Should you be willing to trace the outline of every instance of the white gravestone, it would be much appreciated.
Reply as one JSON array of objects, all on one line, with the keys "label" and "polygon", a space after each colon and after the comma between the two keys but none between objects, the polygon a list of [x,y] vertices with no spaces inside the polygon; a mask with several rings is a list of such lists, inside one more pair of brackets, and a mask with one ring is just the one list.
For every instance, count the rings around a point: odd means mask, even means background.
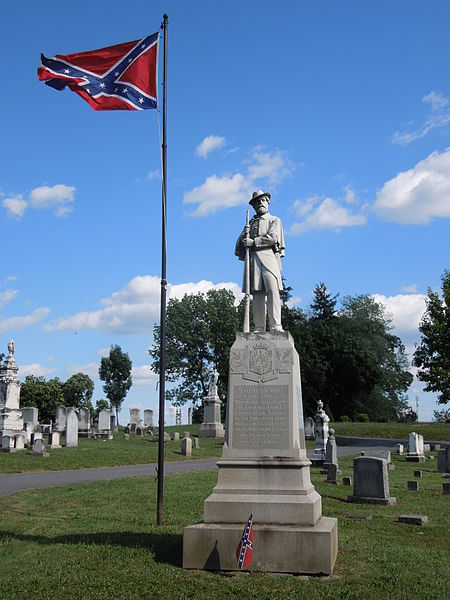
[{"label": "white gravestone", "polygon": [[111,412],[109,409],[104,409],[99,412],[98,423],[98,432],[96,437],[102,439],[112,439],[111,424],[111,418],[110,420]]},{"label": "white gravestone", "polygon": [[395,447],[396,451],[397,454],[402,455],[404,450],[404,448],[403,444],[399,443],[397,443]]},{"label": "white gravestone", "polygon": [[74,409],[70,409],[67,414],[66,426],[65,439],[65,447],[78,447],[78,417],[76,412]]},{"label": "white gravestone", "polygon": [[305,439],[308,440],[314,440],[315,438],[314,421],[311,417],[307,417],[305,420]]},{"label": "white gravestone", "polygon": [[326,449],[326,444],[329,433],[329,422],[330,420],[323,409],[323,403],[319,400],[317,404],[317,412],[314,417],[314,419],[316,426],[316,446],[311,461],[313,467],[321,467],[325,461]]},{"label": "white gravestone", "polygon": [[180,434],[177,432],[173,432],[172,435],[172,440],[174,441],[178,441],[180,438]]},{"label": "white gravestone", "polygon": [[188,418],[188,425],[191,425],[192,423],[192,407],[189,407],[188,410],[188,414],[187,412]]},{"label": "white gravestone", "polygon": [[183,437],[181,441],[181,454],[188,457],[192,455],[192,439],[189,437]]},{"label": "white gravestone", "polygon": [[141,419],[140,413],[140,409],[138,408],[130,408],[130,426],[135,426],[131,429],[135,430],[136,427],[140,427]]},{"label": "white gravestone", "polygon": [[67,414],[67,410],[65,406],[60,405],[56,409],[55,421],[54,430],[60,432],[64,432],[66,428]]},{"label": "white gravestone", "polygon": [[346,499],[350,502],[377,504],[395,504],[397,499],[390,497],[389,492],[388,464],[386,460],[382,458],[368,457],[358,457],[353,459],[353,471],[354,487],[353,494]]},{"label": "white gravestone", "polygon": [[24,424],[28,423],[32,424],[33,428],[37,425],[39,421],[38,416],[38,409],[35,407],[22,407],[22,413]]},{"label": "white gravestone", "polygon": [[153,428],[154,426],[154,411],[151,409],[145,409],[144,412],[144,428]]},{"label": "white gravestone", "polygon": [[21,434],[16,434],[14,437],[14,445],[17,451],[18,450],[24,450],[25,448],[25,436]]},{"label": "white gravestone", "polygon": [[89,409],[85,407],[81,407],[78,412],[79,426],[79,437],[89,437],[90,433],[90,413]]},{"label": "white gravestone", "polygon": [[39,438],[34,440],[33,447],[33,455],[38,456],[44,457],[48,457],[49,455],[46,451],[45,443],[43,439]]},{"label": "white gravestone", "polygon": [[13,452],[15,451],[14,442],[14,437],[9,435],[3,435],[2,438],[2,451],[5,452]]},{"label": "white gravestone", "polygon": [[206,437],[219,438],[224,437],[225,434],[221,419],[220,413],[221,401],[218,395],[217,385],[219,373],[215,370],[212,375],[210,380],[208,394],[203,400],[204,409],[203,422],[200,427],[198,434],[199,437]]},{"label": "white gravestone", "polygon": [[18,368],[14,357],[15,347],[14,342],[12,339],[8,345],[9,354],[0,366],[0,437],[6,435],[14,437],[18,433],[24,433],[24,426],[22,414],[20,407],[20,384],[18,376]]},{"label": "white gravestone", "polygon": [[61,448],[60,441],[60,433],[58,432],[51,432],[49,438],[49,447],[52,449],[57,449]]},{"label": "white gravestone", "polygon": [[424,462],[425,460],[424,452],[423,447],[423,436],[418,434],[415,432],[410,432],[408,438],[408,450],[406,458],[407,462]]},{"label": "white gravestone", "polygon": [[338,466],[337,450],[337,446],[335,438],[335,430],[332,428],[329,429],[329,434],[326,445],[325,460],[323,466],[327,474],[330,465],[335,463],[336,467],[337,475],[340,475],[341,473]]},{"label": "white gravestone", "polygon": [[183,535],[183,568],[237,570],[235,551],[244,525],[252,512],[254,516],[253,543],[253,570],[260,571],[296,573],[332,573],[337,553],[337,519],[322,517],[321,498],[310,481],[310,466],[305,447],[299,358],[289,333],[281,331],[272,333],[238,333],[230,352],[230,359],[226,435],[219,467],[217,485],[204,504],[203,522],[185,528]]}]

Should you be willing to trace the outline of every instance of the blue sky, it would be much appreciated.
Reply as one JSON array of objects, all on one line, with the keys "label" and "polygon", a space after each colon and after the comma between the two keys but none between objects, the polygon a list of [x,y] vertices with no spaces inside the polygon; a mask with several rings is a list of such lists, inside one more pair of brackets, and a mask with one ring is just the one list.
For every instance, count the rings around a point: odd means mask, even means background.
[{"label": "blue sky", "polygon": [[[427,288],[439,289],[442,271],[449,266],[450,174],[450,39],[448,35],[450,8],[447,2],[293,2],[139,2],[132,0],[118,10],[109,2],[78,2],[76,11],[65,9],[60,3],[44,0],[38,4],[7,3],[2,12],[2,40],[9,58],[5,92],[0,97],[0,225],[2,248],[0,279],[0,347],[4,352],[10,338],[14,338],[20,372],[64,379],[81,370],[93,376],[96,386],[93,401],[105,396],[96,375],[101,356],[116,342],[132,357],[134,384],[124,403],[121,420],[127,423],[129,406],[157,408],[156,378],[150,371],[147,351],[159,313],[161,182],[157,112],[95,112],[74,93],[54,91],[36,79],[41,51],[47,56],[88,50],[144,37],[158,29],[164,11],[169,15],[168,110],[168,278],[172,297],[223,284],[239,293],[243,265],[234,256],[234,242],[244,223],[248,199],[255,188],[272,192],[271,212],[283,219],[287,245],[284,274],[300,307],[308,308],[314,286],[323,280],[334,295],[372,294],[386,305],[396,329],[410,352],[414,349]],[[415,381],[410,391],[411,402],[418,394],[420,419],[431,419],[436,400]]]}]

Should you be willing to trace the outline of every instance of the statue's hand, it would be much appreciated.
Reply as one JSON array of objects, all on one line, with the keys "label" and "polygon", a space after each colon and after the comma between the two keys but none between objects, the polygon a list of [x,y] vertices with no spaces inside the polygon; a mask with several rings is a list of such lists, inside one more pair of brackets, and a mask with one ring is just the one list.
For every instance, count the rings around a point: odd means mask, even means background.
[{"label": "statue's hand", "polygon": [[254,245],[254,240],[252,238],[248,237],[244,237],[243,242],[244,246],[246,247],[250,247]]}]

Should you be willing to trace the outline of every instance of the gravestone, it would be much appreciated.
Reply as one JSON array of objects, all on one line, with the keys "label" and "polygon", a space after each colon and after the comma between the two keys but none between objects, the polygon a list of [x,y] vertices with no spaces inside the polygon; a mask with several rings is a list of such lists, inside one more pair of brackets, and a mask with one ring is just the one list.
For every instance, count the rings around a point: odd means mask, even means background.
[{"label": "gravestone", "polygon": [[65,447],[78,447],[78,417],[76,411],[73,409],[69,409],[67,413],[66,427],[65,438]]},{"label": "gravestone", "polygon": [[423,450],[424,454],[426,451],[427,453],[431,452],[431,445],[429,443],[425,444],[424,442],[423,446]]},{"label": "gravestone", "polygon": [[314,421],[311,417],[307,417],[305,420],[305,439],[308,440],[314,440],[315,438],[315,434]]},{"label": "gravestone", "polygon": [[353,495],[348,496],[347,501],[352,502],[379,504],[395,504],[397,500],[389,495],[389,482],[387,461],[385,459],[373,457],[358,457],[353,459],[353,476],[354,482]]},{"label": "gravestone", "polygon": [[96,435],[97,438],[102,439],[112,439],[111,424],[111,418],[110,420],[111,412],[109,409],[104,409],[99,412],[98,423],[98,432]]},{"label": "gravestone", "polygon": [[441,448],[440,444],[434,444],[431,446],[431,450],[434,451],[436,451],[437,452],[441,450]]},{"label": "gravestone", "polygon": [[185,456],[191,456],[192,454],[192,441],[190,437],[183,437],[181,441],[181,454]]},{"label": "gravestone", "polygon": [[217,385],[218,377],[218,372],[215,370],[210,379],[208,395],[203,398],[204,413],[203,418],[203,422],[200,427],[198,435],[200,437],[224,438],[224,429],[221,420],[220,411],[221,401],[218,395]]},{"label": "gravestone", "polygon": [[320,399],[317,404],[317,411],[314,417],[314,421],[316,425],[316,446],[311,461],[313,467],[321,467],[325,461],[326,451],[326,444],[329,433],[329,422],[330,420],[323,409],[323,404]]},{"label": "gravestone", "polygon": [[55,421],[54,430],[61,433],[65,431],[66,427],[67,415],[67,411],[65,406],[58,406],[56,409]]},{"label": "gravestone", "polygon": [[2,451],[5,452],[11,453],[16,451],[14,445],[14,437],[9,435],[3,435],[2,438]]},{"label": "gravestone", "polygon": [[424,462],[425,460],[424,452],[423,447],[423,436],[418,434],[415,432],[410,432],[408,438],[408,450],[406,458],[407,462]]},{"label": "gravestone", "polygon": [[415,480],[409,480],[411,481],[407,481],[407,489],[410,491],[418,491],[419,489],[419,482]]},{"label": "gravestone", "polygon": [[25,448],[25,436],[22,434],[16,434],[14,437],[14,446],[16,450],[24,450]]},{"label": "gravestone", "polygon": [[50,434],[49,439],[49,447],[52,449],[57,449],[61,448],[60,439],[60,433],[55,431]]},{"label": "gravestone", "polygon": [[0,437],[5,436],[13,437],[19,433],[25,434],[22,412],[20,408],[20,384],[18,376],[18,368],[14,357],[15,347],[14,342],[12,339],[8,345],[9,354],[0,365]]},{"label": "gravestone", "polygon": [[438,453],[438,461],[437,468],[439,472],[444,473],[450,473],[450,447],[442,448]]},{"label": "gravestone", "polygon": [[26,438],[26,443],[29,444],[31,443],[31,438],[34,431],[34,427],[33,427],[32,423],[28,422],[29,423],[24,423],[25,434]]},{"label": "gravestone", "polygon": [[124,427],[124,434],[129,435],[130,433],[130,428],[128,425]]},{"label": "gravestone", "polygon": [[145,409],[144,412],[144,428],[153,428],[154,426],[154,411],[151,409]]},{"label": "gravestone", "polygon": [[326,445],[325,460],[323,464],[324,469],[328,472],[328,468],[330,464],[335,464],[337,469],[337,474],[341,474],[338,465],[337,450],[337,446],[335,438],[335,430],[332,428],[329,429],[329,434]]},{"label": "gravestone", "polygon": [[171,439],[170,434],[168,432],[164,431],[164,442],[169,442]]},{"label": "gravestone", "polygon": [[450,482],[443,482],[443,494],[446,495],[450,495]]},{"label": "gravestone", "polygon": [[180,438],[180,436],[178,432],[173,432],[172,435],[172,440],[174,441],[178,441]]},{"label": "gravestone", "polygon": [[130,408],[130,423],[131,431],[134,432],[139,425],[140,428],[141,421],[140,408]]},{"label": "gravestone", "polygon": [[371,449],[366,452],[366,456],[377,458],[382,458],[386,460],[388,464],[388,466],[391,462],[391,452],[388,450],[378,449]]},{"label": "gravestone", "polygon": [[182,424],[182,413],[181,408],[176,408],[175,415],[175,422],[176,426],[178,426]]},{"label": "gravestone", "polygon": [[400,455],[402,455],[404,450],[404,448],[403,444],[399,443],[397,443],[395,447],[396,449],[396,453]]},{"label": "gravestone", "polygon": [[199,443],[199,439],[198,437],[194,437],[193,441],[193,445],[194,449],[199,449],[200,447]]},{"label": "gravestone", "polygon": [[343,479],[343,485],[347,486],[351,486],[352,485],[352,481],[351,477],[347,476],[344,476]]},{"label": "gravestone", "polygon": [[333,484],[337,484],[338,466],[337,464],[332,462],[328,466],[327,476],[326,483]]},{"label": "gravestone", "polygon": [[188,418],[188,425],[192,425],[192,407],[189,407],[188,410],[188,414],[187,412]]},{"label": "gravestone", "polygon": [[39,421],[38,416],[38,409],[35,407],[22,407],[22,413],[24,425],[27,423],[31,424],[33,428],[37,425]]},{"label": "gravestone", "polygon": [[141,427],[136,427],[136,436],[142,437],[143,435],[143,431]]},{"label": "gravestone", "polygon": [[79,437],[90,437],[90,413],[89,409],[85,407],[81,407],[78,412],[79,426]]},{"label": "gravestone", "polygon": [[183,568],[237,571],[236,547],[250,514],[254,514],[253,541],[253,570],[286,573],[332,573],[337,553],[337,519],[322,517],[321,498],[310,481],[310,465],[305,446],[299,359],[289,332],[279,331],[267,333],[238,333],[230,352],[230,359],[226,435],[219,467],[217,484],[212,493],[204,502],[203,522],[185,528],[183,534]]},{"label": "gravestone", "polygon": [[[45,443],[43,439],[39,438],[34,441],[33,446],[33,455],[36,456],[44,457],[48,457],[49,455],[46,451]],[[75,417],[76,419],[76,415],[75,413]]]}]

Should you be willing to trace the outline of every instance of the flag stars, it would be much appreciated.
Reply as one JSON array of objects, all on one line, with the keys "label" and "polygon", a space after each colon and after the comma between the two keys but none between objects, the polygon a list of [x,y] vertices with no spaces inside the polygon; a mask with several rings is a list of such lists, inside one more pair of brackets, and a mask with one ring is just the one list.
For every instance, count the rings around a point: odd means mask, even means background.
[{"label": "flag stars", "polygon": [[128,61],[128,63],[131,63],[132,62],[132,58],[129,58]]},{"label": "flag stars", "polygon": [[65,74],[69,74],[70,72],[70,70],[69,69],[65,69],[64,72]]},{"label": "flag stars", "polygon": [[129,93],[128,92],[127,88],[125,88],[122,93],[125,94]]},{"label": "flag stars", "polygon": [[139,101],[140,104],[143,104],[144,100],[141,96],[138,101]]},{"label": "flag stars", "polygon": [[104,83],[100,83],[100,88],[103,88],[101,89],[105,88],[105,84]]},{"label": "flag stars", "polygon": [[121,74],[120,73],[119,71],[116,71],[114,75],[117,77]]}]

